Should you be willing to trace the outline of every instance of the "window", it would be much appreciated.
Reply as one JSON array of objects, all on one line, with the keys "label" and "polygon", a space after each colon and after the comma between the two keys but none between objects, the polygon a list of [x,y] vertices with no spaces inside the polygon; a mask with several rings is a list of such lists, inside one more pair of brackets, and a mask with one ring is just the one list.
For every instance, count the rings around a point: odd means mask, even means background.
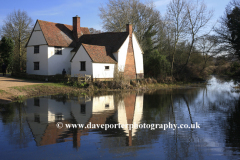
[{"label": "window", "polygon": [[108,109],[109,108],[109,104],[105,104],[105,108]]},{"label": "window", "polygon": [[54,47],[55,56],[56,55],[62,55],[62,47]]},{"label": "window", "polygon": [[40,123],[40,115],[35,113],[34,116],[34,122],[36,122]]},{"label": "window", "polygon": [[39,46],[34,46],[34,54],[39,53]]},{"label": "window", "polygon": [[81,104],[81,112],[80,110],[81,114],[86,114],[86,105],[85,104]]},{"label": "window", "polygon": [[40,102],[39,98],[34,98],[34,106],[40,106]]},{"label": "window", "polygon": [[109,70],[109,66],[105,66],[105,70]]},{"label": "window", "polygon": [[39,70],[39,62],[34,62],[34,70]]},{"label": "window", "polygon": [[62,113],[58,113],[56,114],[55,115],[55,122],[61,122],[63,120],[63,116]]},{"label": "window", "polygon": [[85,61],[81,61],[80,64],[80,71],[86,71],[86,62]]}]

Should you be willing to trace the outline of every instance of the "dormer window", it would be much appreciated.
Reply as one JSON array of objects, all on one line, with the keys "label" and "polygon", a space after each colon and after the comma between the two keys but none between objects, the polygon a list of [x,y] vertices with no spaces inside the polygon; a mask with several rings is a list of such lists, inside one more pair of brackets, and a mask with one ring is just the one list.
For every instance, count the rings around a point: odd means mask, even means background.
[{"label": "dormer window", "polygon": [[39,44],[38,46],[34,46],[34,54],[40,53],[39,52]]},{"label": "dormer window", "polygon": [[56,55],[62,55],[62,47],[54,47],[55,56]]}]

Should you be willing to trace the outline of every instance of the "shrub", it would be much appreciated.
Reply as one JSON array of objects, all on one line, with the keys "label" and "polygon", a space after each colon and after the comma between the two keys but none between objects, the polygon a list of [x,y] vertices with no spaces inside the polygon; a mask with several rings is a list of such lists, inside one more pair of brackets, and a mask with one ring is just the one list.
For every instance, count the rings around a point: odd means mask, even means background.
[{"label": "shrub", "polygon": [[137,86],[137,84],[136,80],[132,80],[131,82],[130,80],[130,84],[135,87]]},{"label": "shrub", "polygon": [[166,56],[162,55],[156,51],[154,53],[150,54],[150,56],[145,58],[144,61],[144,69],[146,74],[147,72],[148,76],[155,77],[165,76],[169,75],[170,71],[170,64],[168,60],[167,61]]}]

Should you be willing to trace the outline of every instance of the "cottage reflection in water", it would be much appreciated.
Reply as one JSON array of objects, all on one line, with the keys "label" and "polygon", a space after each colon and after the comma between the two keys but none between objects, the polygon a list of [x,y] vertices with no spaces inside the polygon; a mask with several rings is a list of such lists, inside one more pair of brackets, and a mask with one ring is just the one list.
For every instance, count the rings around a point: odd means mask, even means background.
[{"label": "cottage reflection in water", "polygon": [[[114,124],[139,124],[141,123],[143,108],[143,95],[130,94],[122,98],[118,98],[120,97],[112,95],[108,95],[93,97],[83,97],[65,98],[61,96],[53,96],[52,95],[50,99],[49,96],[29,99],[26,101],[26,105],[27,121],[32,132],[37,146],[47,145],[52,144],[69,141],[73,141],[73,147],[80,148],[81,136],[87,136],[90,130],[103,130],[105,129],[94,128],[90,129],[84,128],[72,128],[68,129],[65,127],[58,129],[56,126],[57,122],[61,122],[64,124],[83,124],[86,126],[89,124],[104,124],[110,122]],[[121,128],[119,129],[112,129],[118,132],[122,132],[126,138],[126,144],[130,146],[132,145],[132,141],[138,129],[130,128]]]}]

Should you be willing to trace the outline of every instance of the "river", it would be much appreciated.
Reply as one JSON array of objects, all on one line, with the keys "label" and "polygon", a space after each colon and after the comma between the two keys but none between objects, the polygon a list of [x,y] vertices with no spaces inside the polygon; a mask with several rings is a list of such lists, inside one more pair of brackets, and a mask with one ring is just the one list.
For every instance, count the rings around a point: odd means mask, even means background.
[{"label": "river", "polygon": [[72,97],[65,95],[46,96],[31,98],[21,102],[4,105],[0,105],[0,159],[114,159],[220,159],[240,159],[240,93],[233,87],[238,84],[238,80],[233,80],[225,77],[211,76],[206,87],[196,87],[181,89],[158,90],[146,93],[121,93],[116,92],[90,97],[86,96]]}]

